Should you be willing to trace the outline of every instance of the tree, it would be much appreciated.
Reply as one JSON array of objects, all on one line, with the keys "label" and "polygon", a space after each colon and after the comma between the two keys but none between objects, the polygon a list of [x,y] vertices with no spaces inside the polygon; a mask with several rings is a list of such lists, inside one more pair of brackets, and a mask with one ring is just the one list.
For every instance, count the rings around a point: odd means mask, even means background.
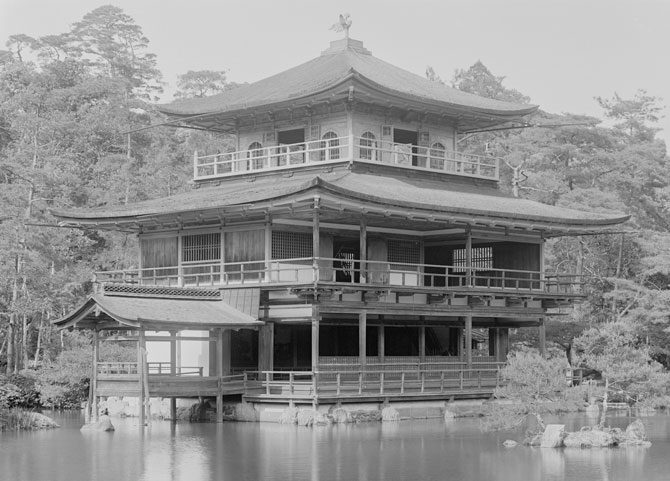
[{"label": "tree", "polygon": [[661,114],[664,108],[660,103],[661,99],[658,97],[648,95],[646,90],[641,89],[637,91],[632,99],[624,99],[617,93],[610,99],[600,97],[596,97],[596,101],[605,111],[605,115],[609,118],[616,120],[615,128],[616,128],[626,133],[630,140],[639,141],[652,141],[659,129],[648,124],[656,124],[663,116]]},{"label": "tree", "polygon": [[503,399],[510,402],[496,407],[491,418],[487,421],[489,429],[507,429],[519,426],[528,414],[535,416],[541,428],[545,428],[542,413],[546,411],[546,403],[562,399],[567,387],[565,372],[566,363],[558,358],[546,359],[535,350],[524,350],[514,352],[508,356],[508,363],[501,371],[500,376],[504,384],[494,390],[494,398]]},{"label": "tree", "polygon": [[190,70],[184,74],[178,76],[177,86],[179,90],[173,95],[177,98],[199,98],[219,93],[237,87],[238,85],[227,80],[226,71],[220,71],[206,70],[194,71]]},{"label": "tree", "polygon": [[99,73],[114,78],[124,78],[128,83],[128,88],[139,96],[147,98],[153,93],[159,93],[163,91],[160,84],[161,74],[158,68],[155,54],[147,52],[149,41],[144,35],[140,26],[120,8],[110,5],[106,5],[97,8],[87,14],[78,22],[74,24],[68,36],[67,47],[71,54],[85,61]]},{"label": "tree", "polygon": [[651,359],[649,347],[640,341],[636,327],[632,322],[625,320],[616,320],[585,331],[575,342],[575,346],[584,365],[601,372],[605,383],[605,392],[600,424],[604,425],[608,402],[611,396],[623,401],[636,403],[648,398],[666,393],[670,382],[670,374],[664,372],[662,366]]},{"label": "tree", "polygon": [[466,70],[456,70],[452,82],[452,87],[470,93],[493,99],[519,103],[529,103],[530,99],[516,90],[507,88],[502,85],[505,78],[504,76],[494,76],[486,66],[479,60]]}]

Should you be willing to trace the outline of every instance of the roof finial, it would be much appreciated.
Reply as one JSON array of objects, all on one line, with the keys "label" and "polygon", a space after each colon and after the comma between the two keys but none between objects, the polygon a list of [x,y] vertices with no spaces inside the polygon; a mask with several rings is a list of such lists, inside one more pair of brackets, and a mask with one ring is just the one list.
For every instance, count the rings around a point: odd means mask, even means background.
[{"label": "roof finial", "polygon": [[339,14],[339,22],[332,25],[330,29],[335,31],[340,32],[345,31],[345,39],[349,39],[349,29],[352,23],[349,13]]}]

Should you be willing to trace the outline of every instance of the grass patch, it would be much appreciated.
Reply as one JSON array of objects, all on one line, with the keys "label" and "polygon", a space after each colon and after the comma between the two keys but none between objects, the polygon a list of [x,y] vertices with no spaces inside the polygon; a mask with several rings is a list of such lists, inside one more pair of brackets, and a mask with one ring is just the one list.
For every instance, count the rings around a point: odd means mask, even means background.
[{"label": "grass patch", "polygon": [[5,409],[0,411],[0,431],[36,430],[41,429],[47,429],[59,427],[51,418],[36,412],[17,409]]}]

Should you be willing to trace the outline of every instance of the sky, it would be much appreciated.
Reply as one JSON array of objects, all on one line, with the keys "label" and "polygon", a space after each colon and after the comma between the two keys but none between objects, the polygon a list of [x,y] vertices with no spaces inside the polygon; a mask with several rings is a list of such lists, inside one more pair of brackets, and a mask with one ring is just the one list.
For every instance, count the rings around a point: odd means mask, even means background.
[{"label": "sky", "polygon": [[[422,76],[429,64],[444,80],[450,80],[456,69],[466,69],[479,59],[496,75],[505,77],[504,86],[519,90],[546,111],[557,113],[567,112],[602,117],[602,111],[593,97],[611,97],[615,92],[625,98],[632,97],[639,88],[664,99],[663,105],[670,105],[670,0],[339,0],[335,1],[311,0],[113,0],[112,4],[120,7],[139,24],[150,41],[150,50],[155,53],[166,83],[163,101],[171,101],[178,75],[190,70],[227,70],[230,81],[252,82],[295,66],[316,56],[342,35],[329,29],[341,13],[350,13],[352,20],[351,37],[362,41],[375,56]],[[95,0],[0,0],[0,39],[3,43],[9,35],[22,33],[37,37],[66,31],[86,13],[105,3]],[[666,109],[659,136],[670,144],[670,110]]]}]

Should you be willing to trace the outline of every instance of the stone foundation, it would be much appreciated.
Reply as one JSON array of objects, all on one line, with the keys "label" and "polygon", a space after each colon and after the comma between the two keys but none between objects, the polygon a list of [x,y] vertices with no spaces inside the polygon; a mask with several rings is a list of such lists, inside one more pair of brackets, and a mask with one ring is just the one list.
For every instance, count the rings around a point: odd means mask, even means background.
[{"label": "stone foundation", "polygon": [[[285,404],[250,402],[224,403],[223,421],[269,422],[290,424],[315,425],[338,423],[354,423],[424,419],[475,417],[483,415],[484,407],[488,401],[476,400],[457,400],[452,402],[436,401],[423,401],[388,403],[366,403],[322,404],[314,408],[310,405],[298,405],[290,406]],[[202,404],[193,399],[177,399],[177,420],[196,422],[216,422],[215,402],[207,398]],[[100,414],[106,409],[111,417],[139,417],[139,402],[137,397],[109,397],[100,401],[98,407]],[[171,420],[170,398],[150,398],[151,419]]]}]

